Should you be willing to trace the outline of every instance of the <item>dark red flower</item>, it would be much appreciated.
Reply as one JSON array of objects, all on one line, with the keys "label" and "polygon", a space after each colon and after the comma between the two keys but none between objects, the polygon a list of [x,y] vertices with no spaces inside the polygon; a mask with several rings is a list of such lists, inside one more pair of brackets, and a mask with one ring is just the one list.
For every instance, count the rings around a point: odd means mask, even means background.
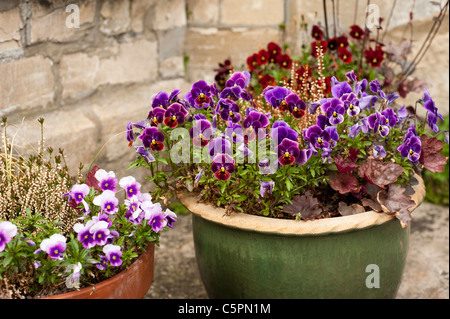
[{"label": "dark red flower", "polygon": [[280,54],[281,54],[281,47],[275,43],[273,42],[269,42],[267,48],[268,48],[268,52],[271,58],[273,57],[274,58]]},{"label": "dark red flower", "polygon": [[351,63],[352,59],[352,55],[345,47],[343,48],[340,47],[338,50],[339,54],[339,58],[346,64]]},{"label": "dark red flower", "polygon": [[354,25],[350,26],[350,33],[349,33],[351,37],[359,40],[363,38],[364,34],[364,31],[357,25]]},{"label": "dark red flower", "polygon": [[258,54],[255,53],[247,58],[247,64],[250,70],[255,70],[257,69],[259,64],[258,63]]},{"label": "dark red flower", "polygon": [[262,77],[261,74],[258,78],[258,80],[261,85],[263,89],[270,85],[271,86],[276,86],[276,82],[274,78],[268,74],[264,74]]},{"label": "dark red flower", "polygon": [[316,41],[311,44],[311,48],[312,50],[311,54],[315,57],[319,56],[318,55],[317,51],[317,47],[320,46],[322,47],[322,53],[323,51],[324,55],[327,50],[327,42],[323,40],[319,41]]},{"label": "dark red flower", "polygon": [[[329,76],[325,77],[325,88],[323,92],[325,96],[331,92],[331,80],[332,76]],[[321,85],[320,81],[321,82],[319,78],[317,81],[317,85],[321,86],[319,85]]]},{"label": "dark red flower", "polygon": [[348,45],[348,41],[346,36],[343,35],[337,38],[338,48],[346,48]]},{"label": "dark red flower", "polygon": [[263,49],[259,51],[257,55],[257,60],[259,65],[263,65],[267,63],[268,63],[270,55],[269,56],[269,52]]},{"label": "dark red flower", "polygon": [[370,50],[366,50],[365,49],[364,54],[368,63],[373,67],[379,67],[384,59],[384,53],[380,46],[377,46],[375,50],[374,50],[371,48],[368,49]]},{"label": "dark red flower", "polygon": [[334,37],[330,39],[329,38],[328,45],[328,49],[333,50],[337,49],[339,44],[338,41],[339,40],[335,37]]},{"label": "dark red flower", "polygon": [[289,69],[290,69],[292,65],[292,61],[289,55],[287,54],[281,54],[276,57],[277,64],[278,63],[282,68]]},{"label": "dark red flower", "polygon": [[318,40],[322,40],[323,36],[323,31],[316,25],[315,24],[312,28],[311,36],[315,39]]}]

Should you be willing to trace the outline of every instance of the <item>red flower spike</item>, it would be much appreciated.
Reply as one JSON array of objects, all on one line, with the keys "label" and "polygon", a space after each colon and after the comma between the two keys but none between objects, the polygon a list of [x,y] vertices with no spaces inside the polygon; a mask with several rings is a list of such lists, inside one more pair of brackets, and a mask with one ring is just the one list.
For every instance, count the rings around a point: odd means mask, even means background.
[{"label": "red flower spike", "polygon": [[317,47],[320,46],[322,47],[322,51],[324,55],[325,54],[327,50],[328,46],[327,42],[323,40],[321,41],[316,41],[311,44],[311,50],[312,50],[311,54],[315,57],[317,57],[318,56],[317,51]]}]

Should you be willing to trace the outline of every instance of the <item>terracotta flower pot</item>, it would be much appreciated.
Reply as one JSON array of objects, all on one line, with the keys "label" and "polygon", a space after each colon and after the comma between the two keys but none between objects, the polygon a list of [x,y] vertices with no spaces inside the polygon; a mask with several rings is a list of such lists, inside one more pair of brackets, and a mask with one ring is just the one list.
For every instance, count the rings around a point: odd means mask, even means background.
[{"label": "terracotta flower pot", "polygon": [[[209,298],[244,298],[248,299],[305,298],[394,298],[399,287],[406,260],[409,240],[410,226],[402,228],[400,222],[393,216],[372,211],[354,215],[308,221],[299,221],[278,219],[239,213],[225,214],[225,210],[197,202],[196,198],[187,192],[179,196],[180,200],[192,213],[195,252],[201,276]],[[415,191],[413,198],[418,206],[422,200],[426,191],[420,177],[419,183],[413,187]]]},{"label": "terracotta flower pot", "polygon": [[150,244],[144,253],[127,269],[114,276],[91,287],[88,287],[62,294],[52,296],[42,299],[140,299],[144,297],[153,281],[154,275],[154,244]]}]

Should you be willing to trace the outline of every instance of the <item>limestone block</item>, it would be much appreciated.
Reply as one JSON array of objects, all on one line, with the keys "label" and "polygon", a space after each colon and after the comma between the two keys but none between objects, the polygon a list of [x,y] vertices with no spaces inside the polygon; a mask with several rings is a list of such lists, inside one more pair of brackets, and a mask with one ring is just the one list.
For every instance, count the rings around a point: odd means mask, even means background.
[{"label": "limestone block", "polygon": [[64,98],[70,97],[71,98],[79,98],[91,92],[95,89],[94,82],[97,73],[99,69],[100,60],[96,55],[91,57],[84,53],[81,52],[63,56],[60,63],[60,77],[63,89],[62,96]]},{"label": "limestone block", "polygon": [[157,30],[166,30],[174,28],[186,26],[186,21],[185,0],[158,0],[152,9],[151,16],[151,23],[152,29]]},{"label": "limestone block", "polygon": [[184,64],[183,57],[181,56],[174,56],[166,59],[160,63],[160,72],[161,76],[163,79],[167,79],[179,77],[184,77],[185,74],[184,69]]},{"label": "limestone block", "polygon": [[186,2],[188,14],[188,18],[187,21],[189,25],[197,26],[204,25],[213,25],[219,23],[219,0],[187,0]]},{"label": "limestone block", "polygon": [[20,41],[20,32],[23,27],[23,24],[20,15],[20,10],[18,7],[8,11],[4,12],[0,12],[0,43],[13,40]]},{"label": "limestone block", "polygon": [[34,56],[32,57],[0,63],[0,113],[6,113],[17,110],[28,109],[38,106],[45,106],[53,100],[54,92],[54,76],[52,72],[52,61],[42,56]]},{"label": "limestone block", "polygon": [[232,0],[222,0],[220,3],[221,16],[220,17],[220,23],[226,25],[253,26],[258,26],[277,25],[284,22],[284,0],[256,0],[252,1]]},{"label": "limestone block", "polygon": [[63,42],[80,39],[84,36],[88,29],[92,24],[94,20],[95,10],[95,0],[90,0],[77,3],[79,15],[79,28],[74,27],[74,21],[72,14],[75,14],[75,11],[68,10],[66,13],[66,6],[60,7],[52,11],[36,2],[32,2],[32,14],[30,24],[30,38],[27,43],[30,44],[47,41]]},{"label": "limestone block", "polygon": [[187,70],[188,76],[192,81],[198,81],[197,75],[199,70],[203,71],[203,77],[213,77],[215,68],[226,59],[230,58],[236,71],[240,71],[247,69],[246,60],[248,56],[266,47],[270,41],[281,43],[278,28],[272,28],[268,27],[262,28],[248,29],[244,28],[234,29],[198,28],[189,27],[186,33],[185,44],[185,53],[189,58]]},{"label": "limestone block", "polygon": [[113,84],[132,82],[137,82],[156,79],[158,72],[157,43],[143,39],[132,42],[125,42],[120,44],[118,56],[100,60],[99,68],[93,83],[95,87],[99,85],[108,83]]},{"label": "limestone block", "polygon": [[131,18],[131,28],[134,32],[139,33],[143,31],[144,29],[144,22],[145,16],[147,12],[154,4],[155,0],[132,0],[131,5],[131,14],[130,12]]},{"label": "limestone block", "polygon": [[130,16],[130,5],[129,1],[122,0],[118,1],[113,0],[109,0],[104,2],[101,9],[100,14],[103,19],[101,23],[100,30],[104,33],[108,35],[113,35],[120,34],[125,32],[129,29],[131,21]]}]

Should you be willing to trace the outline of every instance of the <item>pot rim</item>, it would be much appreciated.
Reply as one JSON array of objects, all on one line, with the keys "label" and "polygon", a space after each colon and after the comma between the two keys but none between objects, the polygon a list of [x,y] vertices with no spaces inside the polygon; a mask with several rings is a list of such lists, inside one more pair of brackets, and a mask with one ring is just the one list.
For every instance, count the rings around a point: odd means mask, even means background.
[{"label": "pot rim", "polygon": [[112,277],[111,277],[96,284],[86,287],[60,294],[57,294],[42,298],[40,299],[74,299],[80,296],[87,294],[91,295],[95,293],[95,291],[111,285],[116,282],[122,281],[127,275],[129,273],[139,266],[139,264],[146,262],[150,259],[152,254],[154,254],[154,244],[150,243],[145,249],[145,250],[133,263],[123,270]]},{"label": "pot rim", "polygon": [[[182,192],[178,194],[178,198],[185,207],[194,214],[210,221],[230,227],[272,234],[291,235],[319,235],[357,230],[383,224],[395,218],[395,214],[379,213],[373,210],[358,214],[312,220],[302,220],[298,221],[290,219],[281,219],[235,212],[231,214],[226,214],[225,209],[197,201],[197,197],[188,192]],[[411,186],[414,191],[411,197],[416,204],[411,210],[412,211],[420,205],[425,195],[425,186],[422,178],[418,175],[414,175],[418,183]]]}]

